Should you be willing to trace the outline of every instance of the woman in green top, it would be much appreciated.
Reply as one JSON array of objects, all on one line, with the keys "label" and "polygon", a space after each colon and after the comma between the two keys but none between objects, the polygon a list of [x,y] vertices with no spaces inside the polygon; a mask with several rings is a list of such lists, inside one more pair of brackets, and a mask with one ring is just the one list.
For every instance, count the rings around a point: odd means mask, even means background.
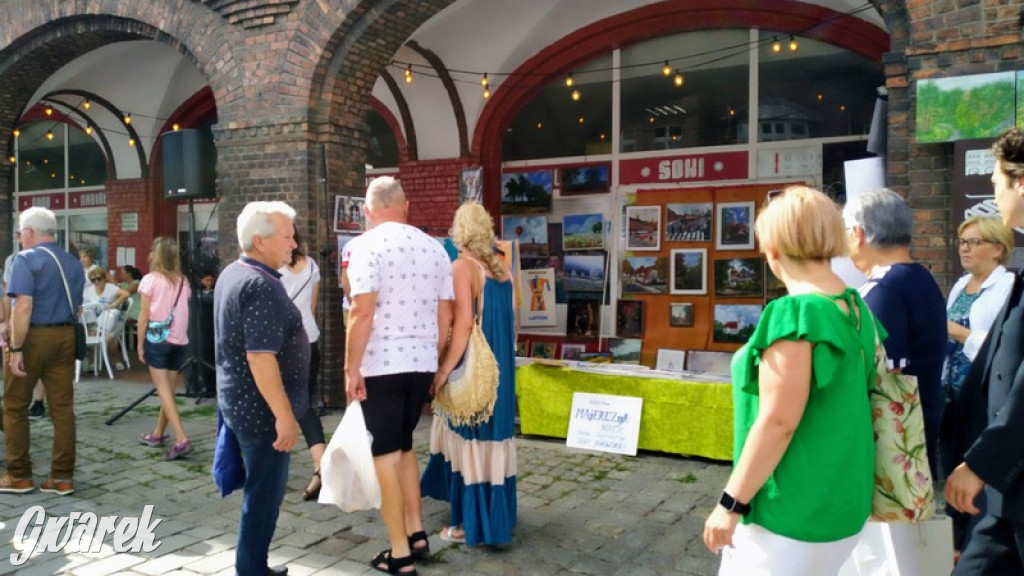
[{"label": "woman in green top", "polygon": [[874,442],[868,392],[874,373],[875,328],[881,329],[855,290],[846,287],[830,266],[830,258],[845,254],[847,243],[841,214],[834,202],[822,193],[807,187],[790,187],[772,195],[756,221],[755,230],[771,271],[785,283],[789,295],[769,303],[749,341],[733,357],[732,366],[735,421],[733,470],[720,501],[706,521],[703,540],[711,552],[724,552],[720,574],[835,575],[853,548],[870,513],[873,488]]}]

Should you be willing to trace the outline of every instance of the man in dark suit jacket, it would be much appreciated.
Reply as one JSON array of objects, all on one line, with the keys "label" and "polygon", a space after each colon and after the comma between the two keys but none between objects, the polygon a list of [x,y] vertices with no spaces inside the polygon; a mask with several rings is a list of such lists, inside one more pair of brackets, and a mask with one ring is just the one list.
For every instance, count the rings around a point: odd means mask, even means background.
[{"label": "man in dark suit jacket", "polygon": [[[970,540],[954,572],[954,576],[979,575],[1024,576],[1024,297],[1024,279],[1019,272],[1012,290],[964,384],[965,398],[964,407],[957,415],[957,447],[963,448],[964,460],[946,480],[945,500],[959,511],[978,515],[975,499],[984,490],[988,509],[973,529]],[[1004,221],[1010,227],[1024,227],[1024,131],[1015,127],[998,138],[992,149],[996,162],[992,180],[995,190],[995,200]]]}]

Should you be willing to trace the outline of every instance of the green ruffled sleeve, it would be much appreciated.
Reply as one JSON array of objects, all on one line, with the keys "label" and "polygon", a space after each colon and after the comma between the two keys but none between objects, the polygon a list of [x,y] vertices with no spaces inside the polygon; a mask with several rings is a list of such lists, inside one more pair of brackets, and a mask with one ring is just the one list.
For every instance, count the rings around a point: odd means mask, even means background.
[{"label": "green ruffled sleeve", "polygon": [[832,382],[836,368],[841,365],[841,359],[845,353],[837,342],[840,326],[848,320],[843,312],[829,299],[812,295],[796,297],[784,297],[769,303],[748,343],[747,366],[733,366],[746,373],[746,377],[739,380],[744,391],[751,394],[758,394],[758,368],[763,352],[778,340],[806,340],[812,344],[812,384],[817,388],[824,388]]}]

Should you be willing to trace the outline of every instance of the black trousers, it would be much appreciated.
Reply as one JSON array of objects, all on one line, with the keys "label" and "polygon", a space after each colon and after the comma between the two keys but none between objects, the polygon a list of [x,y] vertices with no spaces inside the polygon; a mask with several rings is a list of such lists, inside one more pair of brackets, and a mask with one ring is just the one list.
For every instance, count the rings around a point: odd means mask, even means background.
[{"label": "black trousers", "polygon": [[1024,576],[1024,525],[1002,518],[987,514],[978,522],[971,534],[969,542],[953,572],[953,576]]},{"label": "black trousers", "polygon": [[310,408],[305,415],[297,420],[308,447],[325,443],[325,436],[321,421],[317,412],[313,407],[313,401],[319,368],[320,357],[317,342],[310,343],[311,349],[311,359],[308,386],[309,404]]}]

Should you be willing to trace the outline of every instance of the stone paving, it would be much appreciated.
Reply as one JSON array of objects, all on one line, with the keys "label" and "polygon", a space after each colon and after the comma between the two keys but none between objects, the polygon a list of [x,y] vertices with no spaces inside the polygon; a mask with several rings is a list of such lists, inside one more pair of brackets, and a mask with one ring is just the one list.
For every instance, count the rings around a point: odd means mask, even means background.
[{"label": "stone paving", "polygon": [[[138,433],[152,430],[159,402],[151,397],[109,427],[103,421],[149,390],[147,373],[137,367],[115,380],[87,378],[77,385],[78,459],[74,495],[60,496],[35,491],[24,495],[0,494],[0,576],[69,574],[77,576],[133,575],[232,575],[240,493],[221,499],[210,477],[216,419],[214,399],[179,398],[185,428],[197,450],[179,461],[164,462],[164,451],[139,445]],[[442,542],[437,534],[448,518],[446,503],[424,500],[424,520],[433,553],[431,561],[417,563],[420,574],[542,575],[557,574],[657,574],[710,575],[716,572],[718,560],[703,547],[700,536],[704,518],[716,500],[729,472],[728,464],[643,452],[637,458],[567,450],[563,441],[530,437],[517,440],[519,513],[514,542],[504,548],[470,547]],[[387,545],[378,512],[344,513],[334,507],[301,500],[300,494],[312,471],[309,456],[302,441],[293,453],[289,486],[271,549],[271,564],[286,564],[293,576],[374,574],[367,561]],[[114,552],[114,538],[109,536],[98,550],[87,552],[37,552],[20,566],[13,566],[10,555],[20,553],[14,542],[18,523],[27,509],[40,504],[50,518],[75,512],[138,517],[152,504],[152,518],[162,520],[154,530],[159,546],[150,552]],[[31,424],[35,484],[47,478],[52,427],[47,418]],[[426,460],[430,418],[424,417],[416,434],[416,451]],[[340,410],[323,416],[329,434],[341,418]]]}]

